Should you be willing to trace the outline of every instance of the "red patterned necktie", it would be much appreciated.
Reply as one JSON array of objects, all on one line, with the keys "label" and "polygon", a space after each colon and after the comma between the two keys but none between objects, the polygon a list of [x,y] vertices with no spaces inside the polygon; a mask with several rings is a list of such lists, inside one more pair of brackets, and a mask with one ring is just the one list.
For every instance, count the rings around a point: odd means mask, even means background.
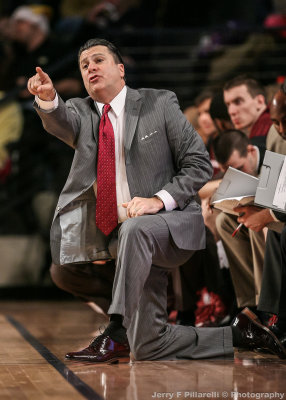
[{"label": "red patterned necktie", "polygon": [[98,158],[97,167],[97,191],[96,214],[96,226],[106,235],[110,234],[117,225],[118,223],[116,192],[116,179],[115,156],[115,144],[113,127],[109,118],[108,113],[111,108],[110,104],[106,104],[103,109],[103,113],[100,121],[99,130]]}]

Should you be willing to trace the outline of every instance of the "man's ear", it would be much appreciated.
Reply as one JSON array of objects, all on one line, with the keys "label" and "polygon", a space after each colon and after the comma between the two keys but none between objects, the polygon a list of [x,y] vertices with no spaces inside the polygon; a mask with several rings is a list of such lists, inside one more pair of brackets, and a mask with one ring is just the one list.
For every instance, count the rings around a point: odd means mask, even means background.
[{"label": "man's ear", "polygon": [[125,74],[125,69],[123,64],[118,64],[121,78],[124,78]]},{"label": "man's ear", "polygon": [[265,99],[265,98],[262,94],[258,94],[255,98],[256,98],[257,103],[260,107],[262,106],[266,106]]},{"label": "man's ear", "polygon": [[251,153],[255,152],[255,148],[252,144],[248,144],[247,147],[247,153]]}]

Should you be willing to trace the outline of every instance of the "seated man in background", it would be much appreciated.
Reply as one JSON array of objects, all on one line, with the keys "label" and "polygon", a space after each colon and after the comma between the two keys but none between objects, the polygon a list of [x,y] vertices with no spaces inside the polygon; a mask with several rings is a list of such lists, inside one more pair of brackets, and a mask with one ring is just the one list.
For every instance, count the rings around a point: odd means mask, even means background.
[{"label": "seated man in background", "polygon": [[[262,285],[260,291],[260,296],[257,308],[258,315],[264,324],[269,326],[281,339],[285,345],[286,329],[286,314],[285,291],[285,266],[281,262],[280,240],[283,252],[285,233],[282,236],[271,229],[276,229],[273,223],[275,221],[285,223],[286,219],[285,214],[267,209],[263,209],[259,211],[255,207],[249,206],[244,206],[234,209],[242,215],[237,218],[237,223],[243,223],[245,227],[256,232],[260,232],[265,227],[269,227],[267,232],[266,245],[263,268]],[[270,113],[273,125],[281,139],[285,141],[286,137],[286,88],[285,82],[275,94],[270,105]],[[278,314],[278,321],[273,323],[272,317],[269,321],[269,314]],[[282,225],[279,223],[278,229]]]},{"label": "seated man in background", "polygon": [[266,101],[266,93],[264,87],[256,80],[245,75],[240,75],[227,82],[224,86],[223,90],[224,94],[224,100],[228,110],[230,117],[235,129],[241,130],[250,138],[257,136],[267,136],[269,130],[272,124],[269,114],[269,110]]},{"label": "seated man in background", "polygon": [[[243,226],[234,238],[232,235],[238,224],[236,215],[229,214],[222,212],[216,217],[216,226],[227,255],[238,307],[255,307],[258,302],[262,279],[263,263],[265,248],[265,241],[263,231],[257,232],[250,230]],[[236,130],[232,130],[221,133],[215,142],[214,148],[216,157],[222,170],[225,172],[229,166],[237,169],[254,176],[258,176],[264,156],[265,150],[264,146],[257,147],[251,144],[249,139],[242,131]]]},{"label": "seated man in background", "polygon": [[[284,225],[282,233],[280,234],[269,229],[266,242],[266,250],[265,254],[263,278],[260,298],[258,306],[258,311],[263,312],[274,313],[279,317],[271,320],[261,320],[266,325],[279,337],[285,346],[286,344],[286,256],[286,230]],[[273,123],[273,127],[279,137],[279,144],[282,140],[286,144],[286,80],[273,97],[270,107],[270,115]],[[270,210],[271,215],[275,221],[282,221],[285,225],[286,219],[286,214],[279,212]],[[281,153],[281,146],[279,148]]]}]

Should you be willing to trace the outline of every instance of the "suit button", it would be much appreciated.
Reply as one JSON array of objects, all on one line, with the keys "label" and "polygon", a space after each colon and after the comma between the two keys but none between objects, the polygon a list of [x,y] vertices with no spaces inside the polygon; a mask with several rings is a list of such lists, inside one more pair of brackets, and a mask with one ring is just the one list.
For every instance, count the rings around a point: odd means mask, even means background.
[{"label": "suit button", "polygon": [[57,211],[60,211],[61,209],[61,207],[57,207]]}]

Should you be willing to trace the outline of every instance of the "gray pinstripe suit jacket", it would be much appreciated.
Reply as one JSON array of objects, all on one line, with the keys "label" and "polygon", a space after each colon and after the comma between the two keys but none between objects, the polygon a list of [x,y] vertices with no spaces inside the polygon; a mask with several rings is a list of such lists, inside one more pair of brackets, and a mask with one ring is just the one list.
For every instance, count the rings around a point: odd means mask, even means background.
[{"label": "gray pinstripe suit jacket", "polygon": [[[200,137],[181,112],[176,96],[172,91],[148,89],[133,90],[127,87],[125,110],[126,114],[124,143],[127,177],[131,196],[151,197],[161,189],[167,190],[178,203],[178,209],[171,211],[161,211],[160,216],[166,221],[175,244],[180,248],[190,250],[202,249],[205,245],[204,225],[200,207],[195,200],[196,193],[211,176],[212,170],[208,154]],[[107,238],[96,228],[94,220],[96,201],[92,187],[96,177],[98,130],[100,117],[93,99],[89,97],[83,99],[71,99],[65,104],[59,97],[59,105],[56,110],[45,112],[36,108],[46,130],[74,148],[75,153],[69,176],[60,196],[51,229],[51,248],[53,261],[57,264],[77,263],[106,258]]]}]

